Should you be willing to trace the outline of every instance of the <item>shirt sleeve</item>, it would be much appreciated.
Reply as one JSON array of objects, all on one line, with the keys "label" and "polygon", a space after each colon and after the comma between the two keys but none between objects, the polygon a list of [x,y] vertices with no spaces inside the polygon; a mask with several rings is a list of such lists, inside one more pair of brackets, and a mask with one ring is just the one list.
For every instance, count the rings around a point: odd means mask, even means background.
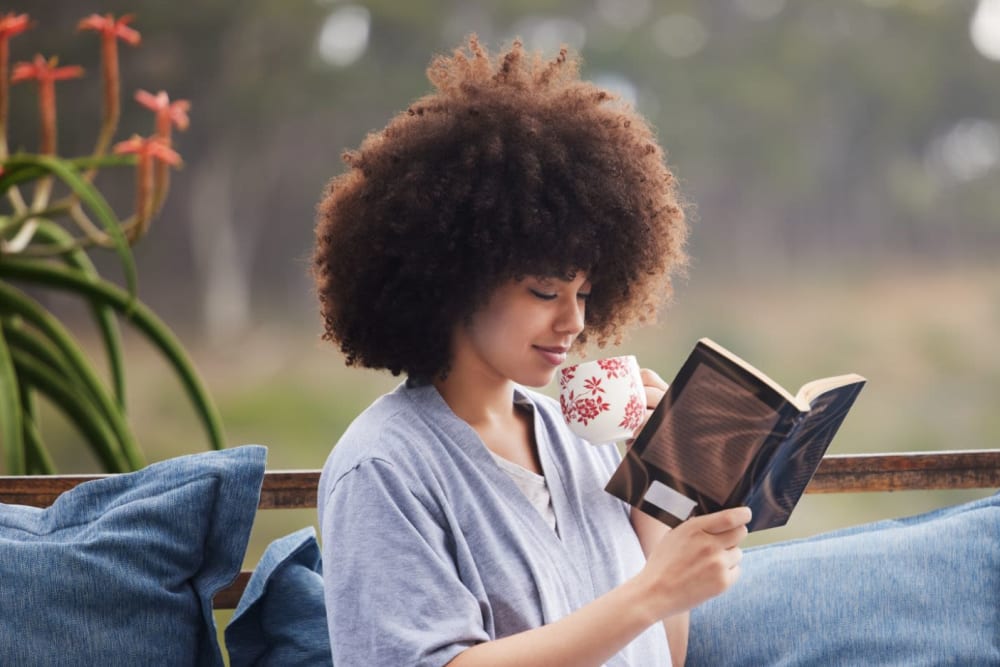
[{"label": "shirt sleeve", "polygon": [[444,665],[468,647],[487,640],[480,603],[461,580],[453,559],[454,543],[442,517],[420,501],[390,463],[375,459],[362,462],[334,482],[325,501],[322,525],[324,587],[333,663],[339,665]]}]

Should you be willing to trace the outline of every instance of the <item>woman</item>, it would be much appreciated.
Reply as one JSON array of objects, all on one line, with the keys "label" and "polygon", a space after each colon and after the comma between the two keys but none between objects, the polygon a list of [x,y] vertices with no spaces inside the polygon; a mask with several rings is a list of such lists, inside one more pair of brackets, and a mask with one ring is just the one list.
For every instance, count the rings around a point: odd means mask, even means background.
[{"label": "woman", "polygon": [[[616,448],[585,444],[565,427],[555,402],[527,388],[546,386],[572,350],[619,340],[629,326],[650,320],[669,293],[671,274],[684,266],[685,217],[669,169],[646,121],[609,93],[578,79],[577,62],[564,50],[551,63],[524,52],[519,42],[493,59],[473,36],[467,50],[433,60],[427,74],[436,88],[344,157],[350,170],[333,180],[320,207],[314,270],[327,338],[339,346],[349,363],[407,375],[406,382],[373,404],[353,422],[331,453],[323,472],[318,502],[323,540],[324,576],[333,662],[339,665],[668,665],[685,659],[688,609],[726,589],[736,579],[750,510],[739,508],[693,519],[672,531],[602,491],[619,458]],[[655,406],[667,385],[649,370],[643,372],[649,408]]]}]

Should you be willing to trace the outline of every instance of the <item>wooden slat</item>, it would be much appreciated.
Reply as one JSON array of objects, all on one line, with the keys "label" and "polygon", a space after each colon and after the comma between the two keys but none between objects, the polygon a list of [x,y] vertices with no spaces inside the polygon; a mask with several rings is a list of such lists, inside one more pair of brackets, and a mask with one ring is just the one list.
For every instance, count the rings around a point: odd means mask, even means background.
[{"label": "wooden slat", "polygon": [[[826,456],[806,490],[811,493],[990,488],[1000,488],[1000,449],[914,453]],[[289,471],[269,471],[265,473],[259,504],[259,509],[315,509],[320,470],[294,470]],[[83,482],[103,477],[103,475],[63,475],[59,476],[0,477],[0,502],[45,507],[49,505],[63,492]],[[232,609],[236,607],[251,575],[249,570],[240,573],[233,583],[215,596],[214,605],[216,609]]]},{"label": "wooden slat", "polygon": [[[816,493],[949,489],[1000,488],[1000,449],[915,453],[846,455],[826,456],[806,491]],[[320,470],[292,470],[288,471],[269,471],[265,473],[259,504],[259,509],[310,509],[315,507]],[[104,477],[100,475],[63,475],[53,476],[0,477],[0,502],[45,507],[51,504],[58,495],[82,482]]]},{"label": "wooden slat", "polygon": [[312,509],[316,507],[318,486],[320,474],[320,470],[300,470],[298,471],[270,471],[266,473],[262,488],[259,509]]},{"label": "wooden slat", "polygon": [[825,457],[806,491],[812,493],[862,492],[913,490],[994,488],[1000,487],[1000,450],[969,450],[916,453],[858,455],[837,455]]},{"label": "wooden slat", "polygon": [[235,609],[251,576],[252,571],[241,571],[231,585],[218,592],[213,599],[213,607],[216,609]]},{"label": "wooden slat", "polygon": [[61,493],[74,487],[80,483],[104,477],[104,475],[62,475],[58,476],[6,476],[0,477],[0,502],[41,507],[48,507]]},{"label": "wooden slat", "polygon": [[[320,470],[292,470],[288,471],[267,471],[265,474],[258,507],[262,509],[306,509],[315,508],[318,483],[320,474]],[[0,476],[0,502],[38,507],[48,507],[62,493],[81,483],[105,477],[105,475],[59,475],[57,476]]]}]

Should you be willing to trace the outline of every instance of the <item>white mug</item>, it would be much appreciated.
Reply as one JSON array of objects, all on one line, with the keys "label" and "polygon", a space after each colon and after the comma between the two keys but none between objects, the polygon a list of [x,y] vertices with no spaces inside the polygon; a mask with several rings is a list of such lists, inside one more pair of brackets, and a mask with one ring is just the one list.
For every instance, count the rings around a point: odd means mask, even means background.
[{"label": "white mug", "polygon": [[646,410],[646,399],[638,363],[635,356],[627,355],[585,362],[559,369],[560,403],[564,419],[574,433],[593,444],[607,444],[633,437],[635,431],[642,423]]}]

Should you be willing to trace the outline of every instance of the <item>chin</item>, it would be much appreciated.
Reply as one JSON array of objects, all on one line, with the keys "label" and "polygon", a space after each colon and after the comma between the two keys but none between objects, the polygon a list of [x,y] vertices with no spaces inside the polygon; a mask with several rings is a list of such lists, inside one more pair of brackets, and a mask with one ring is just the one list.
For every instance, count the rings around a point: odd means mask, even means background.
[{"label": "chin", "polygon": [[542,373],[537,372],[523,375],[522,377],[514,378],[515,382],[523,386],[539,389],[545,387],[551,383],[555,377],[556,369],[552,369]]}]

